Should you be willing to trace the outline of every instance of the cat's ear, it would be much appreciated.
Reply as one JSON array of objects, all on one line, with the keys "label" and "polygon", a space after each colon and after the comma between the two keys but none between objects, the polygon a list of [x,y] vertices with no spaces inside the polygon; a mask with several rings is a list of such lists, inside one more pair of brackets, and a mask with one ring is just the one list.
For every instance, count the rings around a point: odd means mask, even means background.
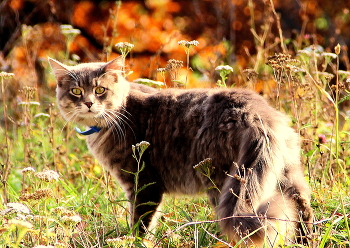
[{"label": "cat's ear", "polygon": [[107,71],[112,71],[116,70],[118,71],[122,71],[124,67],[124,58],[121,56],[118,57],[106,63],[103,68]]},{"label": "cat's ear", "polygon": [[61,63],[56,60],[49,57],[48,60],[55,75],[57,80],[60,80],[63,76],[67,75],[67,71],[69,71],[68,67],[65,65]]}]

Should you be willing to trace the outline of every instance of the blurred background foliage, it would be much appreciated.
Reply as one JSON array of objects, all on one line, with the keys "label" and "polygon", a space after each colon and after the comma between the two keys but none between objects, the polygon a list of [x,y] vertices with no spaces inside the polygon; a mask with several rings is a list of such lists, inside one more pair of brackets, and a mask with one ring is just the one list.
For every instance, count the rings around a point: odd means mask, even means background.
[{"label": "blurred background foliage", "polygon": [[[342,44],[342,69],[349,69],[347,48],[350,43],[350,23],[349,2],[341,0],[288,0],[284,1],[268,0],[190,0],[150,0],[138,1],[44,0],[5,0],[0,3],[0,65],[2,71],[14,72],[18,81],[25,82],[26,85],[36,85],[50,88],[54,87],[53,78],[46,79],[44,71],[48,67],[47,56],[51,56],[62,60],[69,55],[69,59],[81,62],[96,61],[105,61],[119,55],[113,45],[119,42],[128,42],[135,45],[126,64],[133,72],[129,77],[130,81],[140,77],[162,80],[156,69],[165,66],[168,59],[186,60],[186,55],[177,42],[181,40],[199,40],[199,46],[191,50],[191,68],[212,81],[214,86],[218,76],[215,72],[215,67],[223,63],[235,65],[236,73],[229,79],[237,85],[244,83],[242,69],[252,67],[260,73],[268,55],[284,52],[292,53],[314,44],[321,45],[326,51],[331,52],[337,43]],[[60,24],[69,24],[81,32],[71,42],[61,33]],[[251,61],[259,49],[263,49],[261,61]],[[199,82],[198,78],[194,80],[190,75],[189,82],[195,85],[194,81]],[[278,33],[280,27],[283,32],[283,37]]]}]

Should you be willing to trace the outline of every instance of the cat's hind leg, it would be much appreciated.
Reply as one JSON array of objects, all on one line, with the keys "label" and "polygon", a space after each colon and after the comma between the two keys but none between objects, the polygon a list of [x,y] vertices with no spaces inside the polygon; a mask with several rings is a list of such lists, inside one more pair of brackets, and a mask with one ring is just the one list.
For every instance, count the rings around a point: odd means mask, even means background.
[{"label": "cat's hind leg", "polygon": [[231,240],[237,242],[244,238],[244,242],[247,246],[252,245],[260,246],[267,245],[272,248],[281,237],[288,243],[294,237],[299,219],[298,214],[297,202],[284,191],[286,188],[280,188],[280,182],[285,177],[284,173],[287,167],[291,163],[286,161],[285,153],[288,153],[296,167],[299,166],[298,146],[292,149],[286,145],[284,138],[290,134],[290,142],[296,137],[290,128],[280,127],[281,134],[277,135],[275,131],[266,126],[262,128],[259,126],[245,129],[240,132],[241,138],[237,163],[234,163],[225,181],[217,210],[223,232],[227,234]]}]

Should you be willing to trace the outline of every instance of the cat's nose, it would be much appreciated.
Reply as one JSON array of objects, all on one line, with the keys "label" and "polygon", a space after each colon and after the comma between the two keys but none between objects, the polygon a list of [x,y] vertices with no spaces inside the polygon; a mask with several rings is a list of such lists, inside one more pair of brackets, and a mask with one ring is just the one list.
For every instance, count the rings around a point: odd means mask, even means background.
[{"label": "cat's nose", "polygon": [[92,108],[91,107],[93,103],[94,102],[84,102],[84,103],[88,108]]}]

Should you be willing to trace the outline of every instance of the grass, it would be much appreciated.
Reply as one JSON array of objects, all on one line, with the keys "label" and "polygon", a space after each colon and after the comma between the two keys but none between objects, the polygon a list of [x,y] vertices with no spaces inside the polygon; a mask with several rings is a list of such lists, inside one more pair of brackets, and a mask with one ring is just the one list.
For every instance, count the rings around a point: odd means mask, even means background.
[{"label": "grass", "polygon": [[[71,124],[67,124],[62,120],[54,103],[54,97],[50,92],[41,93],[38,87],[24,87],[18,92],[12,89],[11,81],[16,75],[2,73],[0,78],[2,103],[0,110],[3,116],[0,131],[1,194],[0,201],[0,247],[33,247],[41,245],[60,247],[226,247],[225,238],[220,233],[214,211],[208,203],[206,197],[180,197],[166,196],[156,228],[142,239],[132,235],[129,219],[128,203],[124,194],[108,173],[101,168],[86,148],[84,138],[75,132]],[[233,75],[241,75],[244,86],[254,89],[260,88],[265,96],[277,108],[291,116],[294,128],[300,133],[302,140],[302,161],[305,166],[305,174],[312,190],[312,203],[315,213],[314,233],[311,237],[313,247],[349,247],[350,233],[349,219],[350,209],[350,145],[349,118],[341,122],[339,103],[349,97],[350,93],[346,87],[347,73],[338,69],[341,50],[338,46],[334,53],[325,53],[318,51],[316,47],[301,47],[300,36],[293,41],[295,49],[287,51],[284,42],[281,49],[285,53],[273,54],[271,49],[281,43],[268,43],[267,34],[271,28],[270,23],[266,23],[261,34],[253,27],[252,32],[255,37],[257,54],[251,57],[248,72],[235,63],[231,68],[234,73],[227,74],[218,82],[211,82],[220,86],[230,85]],[[189,53],[185,51],[187,56],[185,81],[181,83],[177,76],[180,62],[176,61],[176,66],[168,71],[175,85],[188,86],[189,74],[194,73],[190,67]],[[279,39],[283,41],[282,31],[278,33]],[[165,71],[162,70],[162,81],[165,81]],[[191,64],[194,70],[201,65]],[[330,87],[331,77],[335,85]],[[271,16],[276,18],[276,13],[272,11]],[[200,68],[201,72],[207,68]]]}]

